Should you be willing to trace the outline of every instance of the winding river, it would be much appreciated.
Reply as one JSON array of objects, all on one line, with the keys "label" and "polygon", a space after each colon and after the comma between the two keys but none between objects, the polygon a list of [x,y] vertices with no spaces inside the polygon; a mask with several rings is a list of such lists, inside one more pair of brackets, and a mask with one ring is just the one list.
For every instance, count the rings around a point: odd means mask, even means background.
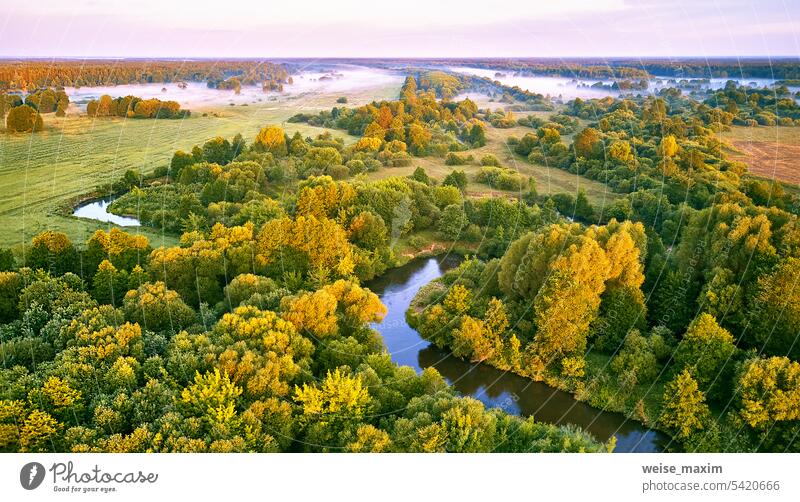
[{"label": "winding river", "polygon": [[380,332],[393,361],[398,364],[410,366],[421,372],[424,368],[435,367],[455,389],[465,396],[472,396],[488,406],[501,408],[509,413],[527,416],[532,415],[539,421],[558,424],[573,424],[581,427],[603,441],[616,435],[617,441],[615,452],[659,452],[667,439],[664,435],[618,413],[604,411],[575,400],[570,394],[520,376],[484,364],[468,362],[455,357],[426,341],[406,321],[405,314],[418,290],[458,264],[458,259],[451,257],[442,259],[432,258],[414,260],[404,266],[392,270],[367,285],[389,309],[382,323],[373,326]]}]

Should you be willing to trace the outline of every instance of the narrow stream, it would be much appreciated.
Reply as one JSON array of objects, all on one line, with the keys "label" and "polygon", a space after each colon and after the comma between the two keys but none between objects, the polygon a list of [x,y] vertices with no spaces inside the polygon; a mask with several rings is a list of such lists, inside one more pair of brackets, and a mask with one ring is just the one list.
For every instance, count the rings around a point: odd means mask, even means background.
[{"label": "narrow stream", "polygon": [[512,373],[499,370],[486,364],[472,363],[456,358],[425,340],[406,321],[405,314],[418,290],[458,264],[458,259],[427,258],[413,261],[404,266],[392,270],[367,285],[389,309],[383,322],[373,326],[381,334],[394,363],[413,367],[419,372],[431,366],[435,367],[455,389],[465,396],[471,396],[483,402],[486,406],[501,408],[509,413],[527,416],[532,415],[539,421],[558,424],[574,424],[588,431],[600,440],[606,441],[613,436],[618,437],[615,452],[659,452],[667,439],[664,435],[618,413],[604,411],[575,400],[570,394]]}]

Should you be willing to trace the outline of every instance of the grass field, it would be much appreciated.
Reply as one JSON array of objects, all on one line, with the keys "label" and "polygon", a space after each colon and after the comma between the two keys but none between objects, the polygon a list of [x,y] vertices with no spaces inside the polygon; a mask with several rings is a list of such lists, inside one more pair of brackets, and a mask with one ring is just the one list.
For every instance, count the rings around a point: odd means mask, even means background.
[{"label": "grass field", "polygon": [[729,152],[731,158],[744,162],[748,165],[750,174],[767,179],[774,179],[794,184],[800,184],[800,127],[749,127],[733,126],[730,131],[722,134],[722,138],[727,141],[734,147],[734,151]]},{"label": "grass field", "polygon": [[[64,215],[63,209],[78,198],[93,191],[100,185],[118,179],[130,168],[148,174],[158,166],[167,164],[175,150],[188,149],[215,136],[231,137],[240,132],[250,141],[265,124],[282,123],[297,112],[330,109],[342,93],[332,94],[308,94],[242,106],[194,110],[191,117],[183,120],[141,120],[114,118],[92,119],[73,111],[65,118],[57,118],[52,114],[45,115],[46,131],[34,134],[0,134],[0,247],[18,247],[42,231],[52,229],[64,232],[75,242],[85,241],[97,228],[108,229],[108,224]],[[395,97],[398,90],[389,86],[362,90],[346,94],[351,105],[358,105],[372,100]],[[173,244],[176,237],[162,235],[152,229],[129,227],[127,231],[140,233],[149,237],[154,245]],[[288,123],[283,126],[290,135],[297,131],[305,135],[315,135],[325,130],[306,125]],[[342,131],[332,131],[339,136],[345,136]]]}]

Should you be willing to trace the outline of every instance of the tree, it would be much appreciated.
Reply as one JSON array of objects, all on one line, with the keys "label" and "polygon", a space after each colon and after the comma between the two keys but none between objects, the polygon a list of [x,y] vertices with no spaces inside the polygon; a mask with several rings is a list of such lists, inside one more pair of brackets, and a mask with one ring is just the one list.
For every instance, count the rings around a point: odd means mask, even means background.
[{"label": "tree", "polygon": [[457,240],[462,237],[462,232],[469,222],[465,212],[461,205],[452,204],[448,206],[442,211],[438,224],[439,231],[448,239],[453,240]]},{"label": "tree", "polygon": [[25,265],[35,270],[41,269],[55,275],[61,275],[68,272],[78,272],[80,263],[77,251],[65,233],[46,231],[32,239],[31,246],[26,255]]},{"label": "tree", "polygon": [[582,221],[591,222],[595,219],[594,209],[588,199],[584,190],[580,189],[576,198],[574,217]]},{"label": "tree", "polygon": [[600,314],[597,320],[593,323],[592,328],[597,337],[596,346],[602,350],[613,353],[618,349],[630,331],[637,329],[641,331],[645,329],[647,309],[645,305],[645,298],[640,289],[628,286],[608,288],[601,298]]},{"label": "tree", "polygon": [[454,170],[449,173],[444,179],[442,183],[445,186],[453,186],[457,188],[462,192],[465,192],[468,182],[467,176],[464,171]]},{"label": "tree", "polygon": [[612,160],[626,164],[631,163],[636,159],[632,151],[630,143],[626,141],[614,141],[607,150],[607,157]]},{"label": "tree", "polygon": [[666,159],[670,159],[676,155],[677,155],[679,151],[679,147],[674,135],[667,135],[662,138],[659,144],[659,153],[662,157]]},{"label": "tree", "polygon": [[8,113],[6,120],[6,129],[10,132],[37,132],[44,129],[43,121],[41,115],[33,108],[27,105],[23,105],[12,108]]},{"label": "tree", "polygon": [[409,149],[414,155],[423,156],[427,153],[426,149],[432,137],[432,135],[428,129],[421,124],[414,122],[409,126],[408,133],[408,137]]},{"label": "tree", "polygon": [[685,440],[697,432],[707,427],[711,417],[709,409],[705,402],[705,394],[698,389],[698,385],[688,370],[684,370],[666,385],[663,397],[663,410],[659,420],[662,425],[673,432],[678,439]]},{"label": "tree", "polygon": [[294,218],[284,218],[271,220],[265,224],[258,236],[256,247],[256,261],[260,266],[277,267],[282,272],[296,271],[304,276],[312,271],[346,277],[354,272],[355,260],[353,247],[348,240],[345,230],[334,221],[327,218],[320,218],[310,215]]},{"label": "tree", "polygon": [[0,248],[0,272],[13,270],[15,267],[15,260],[13,252],[9,249]]},{"label": "tree", "polygon": [[0,323],[4,323],[9,322],[17,318],[19,314],[17,309],[20,293],[22,289],[23,283],[22,279],[19,273],[15,272],[0,272]]},{"label": "tree", "polygon": [[328,446],[335,446],[350,437],[355,436],[360,422],[365,415],[371,402],[370,394],[359,376],[352,376],[338,369],[328,373],[320,385],[304,385],[295,389],[294,401],[302,408],[302,415],[299,419],[299,423],[305,430],[306,443],[310,449],[324,449]]},{"label": "tree", "polygon": [[304,162],[307,169],[313,174],[321,174],[328,168],[332,166],[341,165],[343,161],[341,155],[338,150],[332,147],[310,147],[304,157]]},{"label": "tree", "polygon": [[382,249],[388,244],[388,231],[382,218],[370,211],[363,211],[356,216],[349,225],[350,240],[356,245],[364,249],[375,251]]},{"label": "tree", "polygon": [[486,143],[486,137],[485,126],[482,122],[477,120],[473,120],[472,125],[469,130],[469,142],[472,144],[473,148],[478,148],[484,146]]},{"label": "tree", "polygon": [[120,306],[122,298],[128,290],[128,277],[127,273],[118,271],[110,261],[105,260],[100,263],[92,282],[93,288],[92,295],[100,304],[108,304],[114,306]]},{"label": "tree", "polygon": [[236,401],[242,392],[241,388],[233,384],[227,374],[221,373],[217,368],[212,372],[208,372],[202,375],[198,372],[195,376],[194,383],[190,386],[182,390],[178,404],[185,415],[201,418],[208,429],[218,435],[225,435],[223,431],[227,429],[236,427],[238,420],[236,406]]},{"label": "tree", "polygon": [[32,410],[25,419],[20,430],[20,440],[19,438],[20,451],[36,453],[59,451],[59,436],[63,426],[57,420],[47,413],[39,410]]},{"label": "tree", "polygon": [[697,383],[700,389],[714,397],[718,397],[729,380],[733,365],[732,358],[736,351],[733,337],[730,332],[719,326],[713,316],[703,313],[690,324],[683,338],[678,345],[674,356],[676,367],[689,371]]},{"label": "tree", "polygon": [[796,285],[797,279],[800,275],[800,259],[789,257],[778,265],[771,274],[758,277],[754,304],[749,316],[755,338],[770,354],[779,355],[788,355],[794,358],[800,358],[800,343],[796,340],[800,330],[800,289]]},{"label": "tree", "polygon": [[737,381],[738,415],[748,428],[754,440],[762,451],[799,451],[796,439],[800,433],[800,363],[792,361],[786,357],[772,357],[768,358],[753,358],[742,364]]},{"label": "tree", "polygon": [[634,385],[652,382],[658,375],[659,368],[655,351],[652,346],[652,340],[641,335],[638,330],[633,330],[625,337],[624,344],[619,352],[611,361],[610,365],[613,371],[628,385]]},{"label": "tree", "polygon": [[146,236],[130,234],[117,228],[113,228],[108,232],[98,229],[86,243],[85,260],[85,270],[93,272],[103,260],[109,260],[117,269],[129,271],[145,260],[152,250]]},{"label": "tree", "polygon": [[589,159],[597,156],[598,150],[600,150],[602,146],[601,142],[602,138],[600,132],[593,128],[585,128],[576,135],[573,143],[573,147],[576,157]]},{"label": "tree", "polygon": [[320,290],[312,293],[308,293],[287,301],[285,311],[284,318],[295,326],[301,332],[309,335],[316,339],[331,337],[337,333],[338,327],[336,314],[337,304],[336,297],[326,290]]},{"label": "tree", "polygon": [[286,138],[283,129],[277,126],[268,126],[261,129],[255,139],[253,146],[257,151],[264,151],[269,152],[278,157],[286,156],[288,151],[287,149]]},{"label": "tree", "polygon": [[123,300],[123,308],[126,319],[139,324],[150,330],[158,332],[165,331],[175,332],[190,326],[196,322],[195,312],[187,306],[176,292],[168,289],[162,281],[153,283],[145,283],[137,289],[128,291]]},{"label": "tree", "polygon": [[302,377],[311,363],[310,358],[314,351],[314,346],[311,341],[300,334],[294,324],[283,319],[273,312],[262,310],[252,306],[235,307],[232,312],[225,314],[215,326],[209,338],[214,347],[213,351],[216,355],[216,367],[229,376],[232,382],[243,389],[243,396],[248,399],[283,398],[289,395],[292,385],[296,378]]},{"label": "tree", "polygon": [[454,284],[448,292],[443,302],[443,306],[449,311],[457,315],[468,313],[472,299],[472,294],[463,284]]},{"label": "tree", "polygon": [[206,162],[222,165],[229,163],[233,158],[233,152],[231,144],[227,139],[220,137],[216,137],[204,143],[202,147],[203,152],[203,156]]},{"label": "tree", "polygon": [[556,270],[547,279],[533,301],[535,316],[536,332],[533,343],[533,350],[542,365],[548,366],[559,363],[564,357],[581,355],[585,351],[586,339],[594,308],[593,296],[580,285],[569,273],[562,270]]}]

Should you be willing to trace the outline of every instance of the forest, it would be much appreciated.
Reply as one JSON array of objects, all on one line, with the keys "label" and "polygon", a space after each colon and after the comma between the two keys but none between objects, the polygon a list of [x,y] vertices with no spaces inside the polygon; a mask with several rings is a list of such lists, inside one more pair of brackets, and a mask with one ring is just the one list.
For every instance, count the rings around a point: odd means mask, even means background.
[{"label": "forest", "polygon": [[209,87],[216,87],[219,82],[235,77],[244,82],[260,82],[266,80],[281,83],[290,78],[285,66],[264,61],[229,61],[209,60],[185,61],[120,59],[115,61],[101,60],[64,60],[48,61],[26,60],[0,60],[0,89],[19,91],[50,87],[73,87],[130,84],[137,83],[163,83],[187,81],[206,82]]},{"label": "forest", "polygon": [[[565,391],[598,409],[614,411],[668,435],[667,451],[800,451],[800,293],[793,286],[800,269],[799,191],[788,184],[753,176],[721,135],[736,128],[792,128],[800,123],[800,109],[787,88],[753,89],[733,81],[698,98],[675,88],[558,102],[545,95],[490,79],[416,66],[405,72],[394,98],[376,100],[331,99],[332,106],[294,112],[283,121],[263,124],[255,134],[220,135],[171,152],[171,160],[146,173],[132,169],[106,184],[112,214],[136,217],[145,228],[175,237],[175,245],[155,245],[141,233],[102,225],[83,241],[49,228],[18,247],[0,248],[0,452],[613,452],[616,439],[597,438],[580,428],[521,417],[457,393],[434,367],[420,372],[394,364],[374,326],[388,311],[366,284],[428,249],[447,249],[464,256],[459,266],[419,290],[406,316],[424,338],[461,359],[492,366]],[[25,115],[18,131],[39,131],[42,113],[56,113],[70,104],[58,86],[105,82],[110,77],[106,65],[59,65],[55,73],[33,63],[7,62],[0,66],[0,81],[6,89],[39,88],[23,101],[6,94],[8,129],[15,114]],[[289,66],[244,62],[176,66],[166,61],[143,68],[130,61],[112,76],[116,83],[201,81],[216,89],[289,84]],[[470,64],[503,71],[648,80],[659,64],[644,69],[582,63],[478,60]],[[173,101],[104,95],[87,103],[88,116],[199,119]],[[544,190],[540,167],[608,188],[613,197],[599,199],[581,187],[572,192]]]}]

